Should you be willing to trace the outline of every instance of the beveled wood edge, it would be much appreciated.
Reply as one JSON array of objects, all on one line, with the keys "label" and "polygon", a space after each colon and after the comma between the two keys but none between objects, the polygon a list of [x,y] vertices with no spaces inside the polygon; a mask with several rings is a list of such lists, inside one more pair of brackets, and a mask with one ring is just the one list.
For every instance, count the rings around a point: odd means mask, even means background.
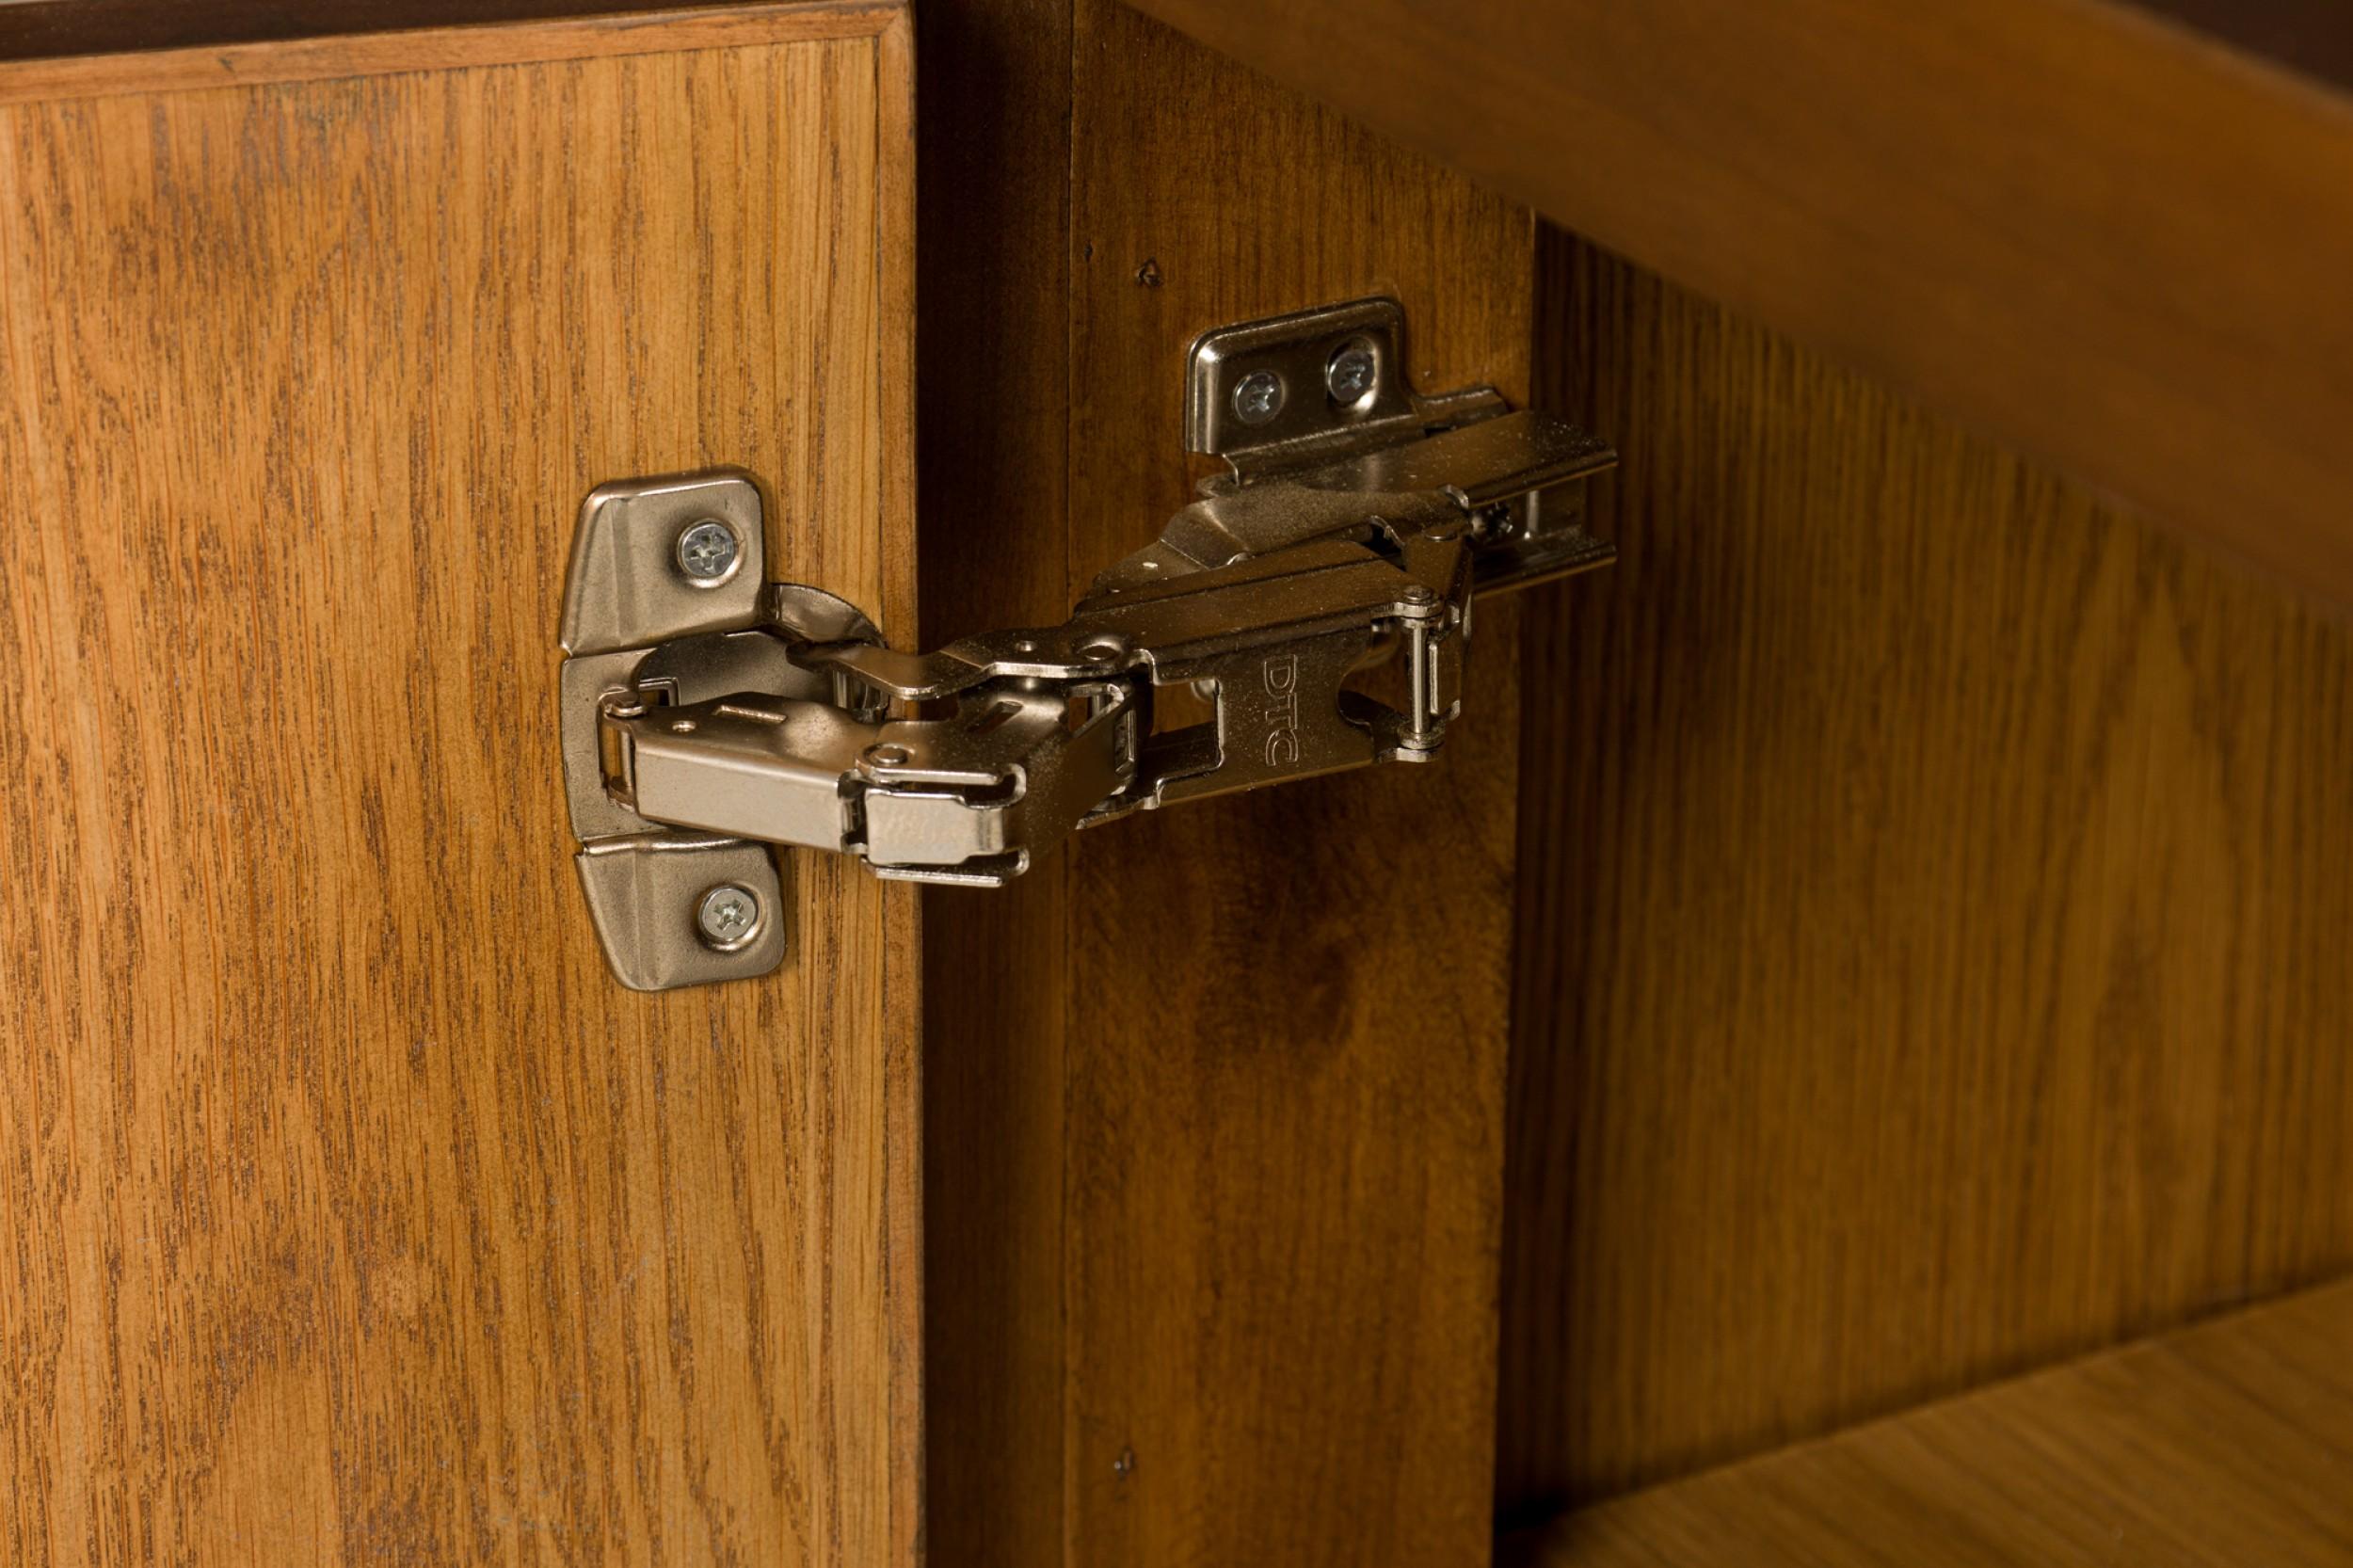
[{"label": "beveled wood edge", "polygon": [[[886,1485],[891,1562],[910,1566],[923,1560],[924,1345],[922,1045],[924,1036],[922,918],[919,888],[911,883],[885,882],[879,939],[884,961],[884,1269],[890,1355],[886,1396],[890,1473]],[[877,298],[875,353],[882,443],[876,520],[883,549],[882,600],[875,608],[895,647],[914,647],[920,588],[916,510],[916,87],[912,13],[904,0],[875,0],[840,8],[836,15],[872,24],[878,187],[873,232]],[[846,26],[837,33],[801,33],[794,37],[846,37],[867,29]],[[790,14],[770,7],[774,20]]]},{"label": "beveled wood edge", "polygon": [[[843,354],[867,359],[876,376],[881,439],[874,443],[877,503],[843,529],[880,534],[880,598],[911,623],[916,592],[912,508],[913,89],[910,11],[903,0],[859,0],[850,4],[784,5],[533,24],[488,24],[312,40],[0,64],[0,105],[17,105],[16,120],[40,122],[47,105],[227,88],[239,96],[196,102],[241,104],[249,88],[394,75],[483,67],[553,65],[571,60],[686,56],[699,57],[774,48],[783,60],[808,59],[803,44],[843,44],[824,51],[826,75],[848,90],[821,123],[820,152],[840,153],[840,127],[872,129],[873,164],[834,172],[833,184],[872,198],[872,211],[840,232],[841,255],[871,246],[874,275],[846,297],[872,305],[865,342],[844,338]],[[811,1551],[839,1543],[852,1530],[864,1539],[875,1509],[883,1507],[888,1562],[913,1568],[920,1557],[920,951],[914,888],[883,882],[871,917],[847,927],[881,947],[880,1110],[856,1106],[836,1142],[853,1157],[843,1163],[861,1185],[869,1179],[861,1143],[872,1113],[883,1129],[880,1213],[872,1217],[856,1189],[836,1209],[858,1222],[836,1227],[833,1216],[811,1213],[808,1232],[830,1227],[843,1252],[838,1272],[855,1292],[880,1269],[880,1323],[824,1324],[802,1355],[790,1323],[780,1336],[751,1324],[753,1370],[760,1374],[762,1342],[793,1350],[792,1379],[855,1395],[847,1421],[826,1417],[789,1435],[809,1454],[783,1453],[771,1431],[763,1473],[772,1488],[788,1488],[805,1473],[840,1480],[840,1496],[779,1516],[787,1525],[811,1521],[800,1536]],[[862,1053],[878,1048],[858,1016],[845,1016],[838,1032]],[[741,1473],[758,1481],[763,1458],[756,1441],[738,1445]],[[760,1279],[777,1275],[747,1254],[744,1272],[757,1307]],[[713,1531],[738,1535],[744,1510],[708,1521]],[[876,1337],[888,1352],[879,1375],[860,1359]],[[404,1518],[402,1539],[423,1539],[432,1521]],[[581,183],[600,194],[623,187],[624,175]],[[131,120],[115,124],[139,145],[136,100]],[[600,962],[587,976],[600,994],[610,986]],[[0,125],[0,141],[14,154],[13,126]],[[659,1502],[659,1489],[639,1474],[640,1492]],[[820,986],[807,997],[808,1006],[829,1007]],[[587,929],[577,910],[568,912],[578,933]],[[868,104],[855,104],[859,89],[872,91]],[[657,1155],[666,1181],[667,1149]],[[49,140],[78,146],[71,134]]]},{"label": "beveled wood edge", "polygon": [[[618,12],[532,22],[493,22],[303,39],[0,62],[0,104],[99,99],[116,96],[364,76],[417,71],[515,64],[887,36],[895,25],[904,28],[907,0],[775,0],[760,5],[646,12]],[[911,121],[911,103],[896,118]]]}]

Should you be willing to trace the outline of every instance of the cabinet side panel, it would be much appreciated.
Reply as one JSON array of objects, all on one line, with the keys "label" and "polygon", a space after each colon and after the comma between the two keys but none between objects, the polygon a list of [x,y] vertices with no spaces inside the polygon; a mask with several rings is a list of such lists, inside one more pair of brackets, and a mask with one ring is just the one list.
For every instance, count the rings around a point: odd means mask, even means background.
[{"label": "cabinet side panel", "polygon": [[[925,1522],[928,1545],[942,1568],[1043,1568],[1062,1550],[1064,1056],[1068,952],[1063,884],[1070,859],[1055,853],[1008,888],[924,889],[925,1273]],[[922,272],[919,328],[923,647],[935,648],[979,631],[1059,623],[1069,611],[1066,504],[1070,23],[1068,0],[957,0],[920,7]]]},{"label": "cabinet side panel", "polygon": [[845,12],[834,38],[668,49],[640,23],[627,54],[567,59],[564,39],[440,35],[412,69],[380,42],[357,75],[142,92],[126,64],[103,95],[0,106],[0,623],[15,660],[0,748],[0,1336],[11,1380],[0,1402],[0,1558],[29,1562],[912,1562],[915,1284],[912,1025],[886,1023],[886,934],[911,936],[912,903],[836,860],[787,866],[791,955],[770,980],[648,998],[612,981],[575,882],[556,756],[555,626],[574,510],[596,481],[739,461],[769,482],[772,568],[912,620],[904,364],[910,81],[896,23]]},{"label": "cabinet side panel", "polygon": [[1622,544],[1615,573],[1570,588],[1577,612],[1531,628],[1506,1268],[1500,1490],[1511,1515],[1607,1495],[2290,1288],[2353,1266],[2353,631],[1765,330],[1549,231],[1541,248],[1540,382],[1566,410],[1619,436],[1625,466],[1597,488],[1599,524]]},{"label": "cabinet side panel", "polygon": [[[1482,606],[1462,720],[1434,765],[1379,769],[1134,817],[1077,840],[1070,870],[1069,1110],[1070,1560],[1092,1563],[1478,1564],[1487,1560],[1497,1218],[1515,790],[1517,638],[1511,605]],[[1072,590],[1154,534],[1191,493],[1180,419],[1187,344],[1206,327],[1385,291],[1405,303],[1417,382],[1426,391],[1486,381],[1523,394],[1530,328],[1531,228],[1528,216],[1121,8],[1088,0],[1077,8],[1070,491]]]}]

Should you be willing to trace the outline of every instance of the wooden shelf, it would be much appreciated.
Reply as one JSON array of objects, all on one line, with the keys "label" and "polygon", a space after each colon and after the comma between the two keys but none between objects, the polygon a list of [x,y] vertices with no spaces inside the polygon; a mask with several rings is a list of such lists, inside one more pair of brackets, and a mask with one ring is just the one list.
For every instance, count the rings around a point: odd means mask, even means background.
[{"label": "wooden shelf", "polygon": [[1669,1563],[1824,1568],[1899,1562],[1909,1568],[2012,1564],[2339,1568],[2353,1560],[2353,1282],[2345,1282],[1572,1514],[1500,1559],[1522,1568],[1627,1568]]}]

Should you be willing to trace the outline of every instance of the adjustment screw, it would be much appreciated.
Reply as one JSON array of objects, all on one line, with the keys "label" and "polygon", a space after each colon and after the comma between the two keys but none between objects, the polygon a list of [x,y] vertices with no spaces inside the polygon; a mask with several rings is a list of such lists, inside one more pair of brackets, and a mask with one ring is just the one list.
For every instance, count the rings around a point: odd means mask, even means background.
[{"label": "adjustment screw", "polygon": [[1345,407],[1362,403],[1374,390],[1378,379],[1377,361],[1371,350],[1359,340],[1342,345],[1332,357],[1327,365],[1326,383],[1329,393],[1336,402]]},{"label": "adjustment screw", "polygon": [[760,924],[760,907],[757,895],[742,885],[725,884],[709,888],[702,896],[696,908],[696,925],[703,943],[717,952],[735,952],[748,945],[759,933]]},{"label": "adjustment screw", "polygon": [[691,525],[678,536],[675,554],[680,570],[691,581],[698,584],[716,584],[731,575],[740,558],[740,544],[733,530],[718,520],[705,519]]},{"label": "adjustment screw", "polygon": [[1282,380],[1273,371],[1259,370],[1245,376],[1235,386],[1231,401],[1236,415],[1246,424],[1262,424],[1274,418],[1284,406],[1285,394]]}]

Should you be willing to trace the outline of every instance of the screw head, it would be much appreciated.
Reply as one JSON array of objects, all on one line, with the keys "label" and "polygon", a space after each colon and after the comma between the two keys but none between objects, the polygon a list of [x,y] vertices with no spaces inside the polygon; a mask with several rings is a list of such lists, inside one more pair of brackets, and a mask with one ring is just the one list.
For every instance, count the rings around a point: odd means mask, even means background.
[{"label": "screw head", "polygon": [[1243,376],[1235,386],[1231,399],[1235,414],[1246,424],[1256,425],[1265,424],[1280,412],[1285,401],[1285,391],[1281,378],[1272,371],[1259,370]]},{"label": "screw head", "polygon": [[1332,398],[1343,407],[1355,405],[1367,400],[1375,390],[1378,379],[1378,361],[1371,349],[1359,340],[1344,344],[1334,353],[1327,364],[1326,386]]},{"label": "screw head", "polygon": [[883,743],[866,747],[865,758],[875,765],[886,767],[904,766],[911,760],[911,754],[907,748],[894,743]]},{"label": "screw head", "polygon": [[705,519],[692,524],[678,536],[675,552],[678,568],[689,581],[699,585],[715,585],[731,576],[741,557],[741,545],[733,530],[716,519]]},{"label": "screw head", "polygon": [[1402,598],[1406,602],[1416,604],[1427,604],[1433,601],[1435,596],[1433,590],[1423,584],[1411,584],[1403,590]]},{"label": "screw head", "polygon": [[698,902],[696,914],[698,935],[706,946],[719,952],[736,952],[750,944],[760,933],[762,920],[759,898],[751,890],[737,884],[723,884],[708,889]]}]

